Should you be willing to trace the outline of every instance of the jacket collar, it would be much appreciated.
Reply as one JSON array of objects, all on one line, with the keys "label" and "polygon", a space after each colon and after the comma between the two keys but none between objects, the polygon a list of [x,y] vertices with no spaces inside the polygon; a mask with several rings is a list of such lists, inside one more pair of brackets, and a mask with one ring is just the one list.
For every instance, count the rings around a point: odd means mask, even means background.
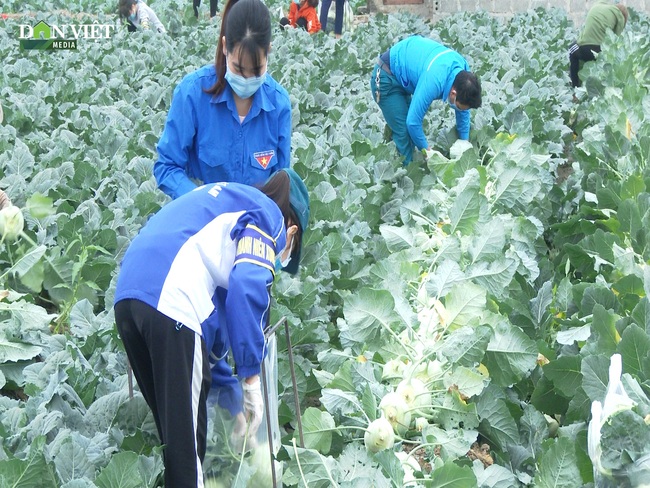
[{"label": "jacket collar", "polygon": [[[253,96],[253,102],[249,113],[247,117],[255,117],[263,110],[267,112],[271,112],[276,108],[268,93],[273,89],[268,81],[270,76],[267,71],[267,78]],[[211,103],[225,103],[237,119],[238,117],[237,110],[236,108],[232,89],[226,81],[226,85],[222,93],[211,98]]]}]

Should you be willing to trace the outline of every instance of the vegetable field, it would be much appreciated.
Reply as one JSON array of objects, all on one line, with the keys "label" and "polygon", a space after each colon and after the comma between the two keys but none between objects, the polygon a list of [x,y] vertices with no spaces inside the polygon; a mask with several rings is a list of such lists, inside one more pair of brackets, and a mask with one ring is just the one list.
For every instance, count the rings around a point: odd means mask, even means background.
[{"label": "vegetable field", "polygon": [[[538,9],[502,21],[485,13],[457,14],[433,25],[406,14],[374,16],[338,41],[330,36],[275,30],[268,71],[289,91],[293,105],[292,162],[310,189],[312,216],[300,275],[276,280],[273,323],[285,315],[290,323],[306,445],[298,444],[293,393],[284,337],[279,337],[280,426],[286,426],[281,453],[284,486],[333,487],[594,487],[594,475],[586,444],[591,402],[604,398],[611,355],[621,354],[624,386],[635,406],[602,427],[603,487],[649,486],[650,474],[650,90],[650,19],[634,10],[621,37],[609,36],[597,61],[584,66],[576,102],[569,82],[567,49],[578,31],[563,11]],[[174,87],[186,73],[213,61],[219,22],[196,21],[186,0],[157,0],[150,2],[168,28],[169,36],[115,29],[110,39],[80,39],[77,51],[20,51],[18,38],[20,23],[116,23],[112,5],[92,0],[8,1],[4,12],[39,12],[36,16],[8,17],[0,31],[0,104],[5,118],[0,125],[0,186],[22,210],[26,226],[16,240],[2,238],[0,248],[0,487],[133,488],[158,486],[162,462],[152,416],[140,394],[129,400],[126,357],[116,332],[111,308],[120,258],[147,218],[168,201],[153,181],[152,166]],[[446,105],[433,103],[424,130],[440,154],[402,168],[394,145],[383,140],[384,121],[370,94],[369,77],[377,55],[405,36],[417,33],[437,39],[462,53],[483,82],[483,107],[472,112],[471,143],[454,140],[453,115]],[[255,473],[242,468],[237,482],[222,480],[225,486],[255,486]],[[207,464],[240,462],[210,455]]]}]

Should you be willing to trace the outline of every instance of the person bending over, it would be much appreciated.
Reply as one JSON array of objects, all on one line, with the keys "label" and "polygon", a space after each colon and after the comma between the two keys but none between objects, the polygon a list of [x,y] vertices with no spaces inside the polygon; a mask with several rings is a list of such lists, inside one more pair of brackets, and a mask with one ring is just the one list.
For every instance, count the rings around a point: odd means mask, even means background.
[{"label": "person bending over", "polygon": [[434,99],[446,101],[455,113],[457,134],[460,139],[468,140],[470,131],[470,109],[481,107],[481,87],[479,78],[471,72],[468,63],[460,54],[433,40],[419,36],[413,36],[399,42],[379,56],[371,77],[370,84],[373,97],[379,106],[392,133],[392,138],[400,154],[404,157],[403,165],[407,165],[411,162],[415,147],[428,158],[433,151],[429,146],[422,126],[425,115]]},{"label": "person bending over", "polygon": [[627,8],[621,4],[612,4],[604,0],[598,0],[596,3],[589,11],[579,39],[570,46],[569,51],[571,84],[574,88],[581,86],[581,81],[578,74],[581,66],[581,62],[591,61],[595,60],[595,53],[601,52],[601,45],[609,29],[619,36],[621,34],[627,22],[628,16]]},{"label": "person bending over", "polygon": [[120,0],[118,7],[119,15],[121,19],[126,19],[129,32],[134,32],[139,28],[146,30],[153,29],[160,33],[166,33],[166,29],[152,8],[147,5],[143,0]]}]

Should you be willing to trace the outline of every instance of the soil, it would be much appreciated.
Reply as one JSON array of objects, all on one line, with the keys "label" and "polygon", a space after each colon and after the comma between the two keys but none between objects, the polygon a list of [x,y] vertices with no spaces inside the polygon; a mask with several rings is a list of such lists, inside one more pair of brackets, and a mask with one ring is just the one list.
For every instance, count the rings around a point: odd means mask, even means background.
[{"label": "soil", "polygon": [[[475,442],[467,453],[467,457],[472,461],[477,459],[483,463],[486,468],[494,463],[493,459],[490,454],[490,446],[486,443],[479,445],[479,443]],[[419,449],[411,456],[416,459],[420,466],[423,473],[429,474],[433,468],[427,460],[426,451],[425,449]],[[409,444],[404,444],[402,450],[407,453],[409,453],[417,446]],[[440,456],[440,447],[435,447],[434,452],[435,456]]]},{"label": "soil", "polygon": [[484,467],[488,467],[494,463],[493,459],[490,454],[490,446],[485,443],[481,445],[476,441],[471,447],[467,454],[467,455],[472,461],[477,459],[483,463]]},{"label": "soil", "polygon": [[0,389],[0,396],[2,396],[10,398],[15,400],[26,401],[27,401],[29,397],[27,396],[21,388],[20,388],[16,390],[12,390]]},{"label": "soil", "polygon": [[557,173],[556,184],[560,184],[567,180],[569,176],[573,173],[573,169],[571,163],[566,163],[557,167]]},{"label": "soil", "polygon": [[[426,449],[418,449],[413,455],[412,457],[415,458],[420,466],[423,473],[430,473],[432,469],[431,465],[426,459]],[[403,444],[402,450],[407,454],[411,452],[415,446],[411,444]],[[439,454],[440,450],[437,446],[434,450],[437,456]]]}]

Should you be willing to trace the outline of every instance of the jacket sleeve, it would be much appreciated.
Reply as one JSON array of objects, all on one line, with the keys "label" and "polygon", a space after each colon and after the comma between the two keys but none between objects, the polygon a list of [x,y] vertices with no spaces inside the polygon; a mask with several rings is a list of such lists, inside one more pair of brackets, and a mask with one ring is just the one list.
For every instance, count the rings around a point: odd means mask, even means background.
[{"label": "jacket sleeve", "polygon": [[226,319],[231,350],[237,370],[237,374],[241,379],[260,374],[265,342],[263,332],[267,322],[270,310],[270,287],[274,278],[273,272],[267,268],[250,262],[240,262],[235,265],[230,274],[228,293],[226,300]]},{"label": "jacket sleeve", "polygon": [[276,105],[276,110],[278,110],[278,163],[274,166],[273,173],[284,168],[289,168],[291,159],[291,139],[292,127],[291,104],[289,97],[286,91],[282,90],[278,94]]},{"label": "jacket sleeve", "polygon": [[165,193],[174,199],[193,190],[196,186],[189,178],[186,173],[190,151],[194,143],[197,120],[194,104],[189,93],[185,81],[182,82],[175,88],[165,127],[157,146],[158,158],[154,166],[153,171],[159,188]]},{"label": "jacket sleeve", "polygon": [[159,33],[166,33],[166,29],[155,12],[151,9],[151,20],[154,27]]},{"label": "jacket sleeve", "polygon": [[229,350],[229,342],[225,317],[225,301],[227,297],[227,291],[222,288],[218,288],[213,297],[215,309],[211,315],[201,324],[203,337],[208,353],[212,379],[210,395],[216,397],[219,406],[229,411],[233,416],[242,410],[242,393],[238,378],[234,376],[231,368],[227,361]]},{"label": "jacket sleeve", "polygon": [[[428,143],[422,127],[423,121],[427,111],[433,100],[441,99],[443,94],[444,80],[446,76],[442,78],[442,73],[430,72],[425,72],[421,77],[414,92],[408,112],[406,122],[408,131],[410,136],[417,148],[419,150],[428,148]],[[431,70],[436,69],[432,66]]]},{"label": "jacket sleeve", "polygon": [[625,27],[625,19],[623,15],[618,8],[615,8],[615,24],[613,30],[616,35],[620,35],[623,31]]},{"label": "jacket sleeve", "polygon": [[141,27],[145,30],[151,29],[150,15],[149,17],[148,7],[145,5],[140,5],[138,9],[138,15],[137,17]]},{"label": "jacket sleeve", "polygon": [[315,8],[311,8],[308,18],[309,32],[311,34],[318,33],[321,29],[321,24],[319,20],[318,14]]},{"label": "jacket sleeve", "polygon": [[225,359],[221,359],[214,364],[211,368],[212,383],[211,388],[212,390],[210,394],[216,395],[219,406],[229,411],[232,417],[243,410],[243,404],[242,391],[239,383],[239,379],[233,376],[231,368]]},{"label": "jacket sleeve", "polygon": [[288,15],[288,19],[292,27],[295,27],[296,25],[298,10],[297,4],[292,0],[290,6]]},{"label": "jacket sleeve", "polygon": [[470,110],[460,110],[456,109],[456,128],[459,139],[465,140],[469,140],[470,126]]}]

